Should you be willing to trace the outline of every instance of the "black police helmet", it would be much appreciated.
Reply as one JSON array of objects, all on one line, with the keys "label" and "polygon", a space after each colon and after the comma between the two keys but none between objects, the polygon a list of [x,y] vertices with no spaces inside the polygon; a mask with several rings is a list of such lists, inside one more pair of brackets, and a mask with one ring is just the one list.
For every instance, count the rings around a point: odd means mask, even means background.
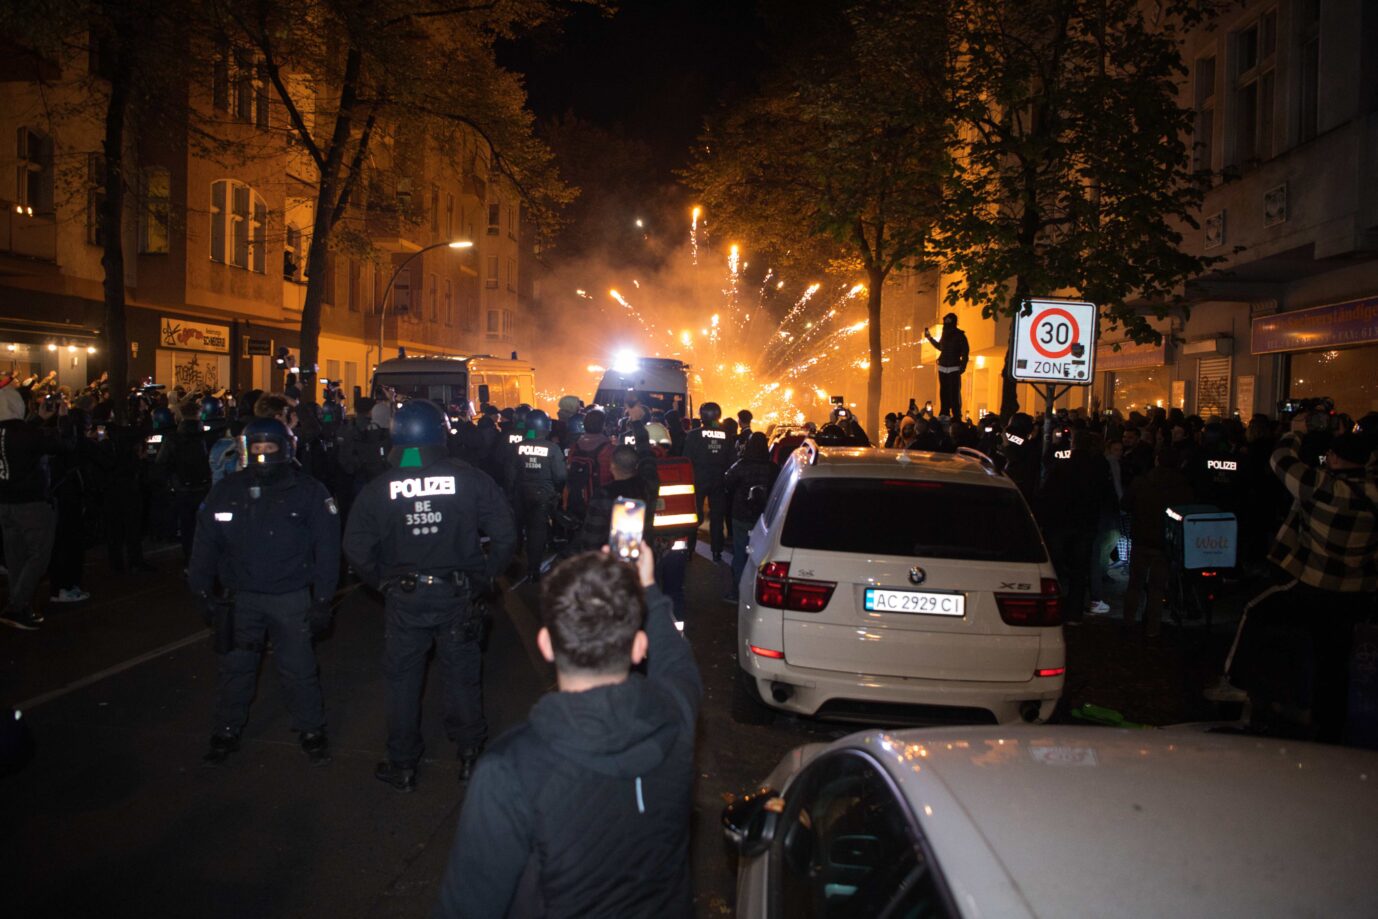
[{"label": "black police helmet", "polygon": [[160,407],[154,409],[151,415],[151,419],[153,430],[158,431],[162,431],[171,430],[176,427],[176,422],[172,412],[166,407]]},{"label": "black police helmet", "polygon": [[421,447],[442,447],[446,445],[449,431],[449,422],[443,410],[433,402],[423,399],[412,399],[402,404],[394,414],[390,428],[391,443],[394,448]]},{"label": "black police helmet", "polygon": [[705,425],[712,425],[717,423],[722,417],[722,411],[720,406],[714,402],[705,402],[700,407],[699,414],[701,419]]},{"label": "black police helmet", "polygon": [[207,421],[224,418],[224,406],[221,400],[213,396],[207,396],[201,400],[200,409],[200,420]]},{"label": "black police helmet", "polygon": [[529,412],[526,417],[526,431],[537,437],[543,437],[549,434],[551,429],[551,420],[548,414],[542,410],[536,409]]},{"label": "black police helmet", "polygon": [[[256,418],[244,426],[241,436],[242,447],[249,466],[271,466],[288,464],[292,461],[294,453],[294,441],[286,426],[275,418]],[[252,446],[258,443],[271,443],[277,446],[276,451],[255,453]]]}]

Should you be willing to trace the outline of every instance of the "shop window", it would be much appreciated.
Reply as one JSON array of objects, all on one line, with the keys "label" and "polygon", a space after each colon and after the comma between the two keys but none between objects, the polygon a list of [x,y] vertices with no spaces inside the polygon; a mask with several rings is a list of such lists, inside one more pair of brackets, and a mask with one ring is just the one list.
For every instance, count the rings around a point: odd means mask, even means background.
[{"label": "shop window", "polygon": [[1324,351],[1294,353],[1289,356],[1289,368],[1287,397],[1293,399],[1327,396],[1334,401],[1336,412],[1358,418],[1372,411],[1378,411],[1378,344],[1365,346]]},{"label": "shop window", "polygon": [[1114,372],[1113,379],[1111,406],[1127,416],[1130,412],[1146,413],[1149,409],[1169,406],[1171,373],[1168,367],[1156,367],[1139,370]]},{"label": "shop window", "polygon": [[1194,143],[1193,166],[1196,171],[1210,171],[1213,167],[1213,139],[1215,116],[1215,56],[1210,56],[1196,60],[1194,83],[1194,105],[1195,113],[1193,137]]},{"label": "shop window", "polygon": [[106,179],[106,168],[104,155],[90,152],[87,156],[86,183],[86,242],[94,246],[104,246],[104,238],[101,225],[101,213],[106,197],[105,183]]},{"label": "shop window", "polygon": [[1233,162],[1244,165],[1252,160],[1264,160],[1272,156],[1277,17],[1275,8],[1265,12],[1249,25],[1233,35],[1235,59],[1234,102],[1235,109]]},{"label": "shop window", "polygon": [[214,261],[264,274],[266,269],[266,246],[265,235],[267,208],[263,198],[242,182],[231,180],[219,180],[211,185],[211,244],[210,257]]},{"label": "shop window", "polygon": [[160,254],[169,252],[170,238],[170,172],[164,167],[149,167],[142,170],[142,206],[140,212],[140,252],[148,254]]},{"label": "shop window", "polygon": [[30,210],[31,214],[50,214],[53,210],[53,175],[51,138],[22,126],[17,129],[17,160],[15,198],[16,204]]}]

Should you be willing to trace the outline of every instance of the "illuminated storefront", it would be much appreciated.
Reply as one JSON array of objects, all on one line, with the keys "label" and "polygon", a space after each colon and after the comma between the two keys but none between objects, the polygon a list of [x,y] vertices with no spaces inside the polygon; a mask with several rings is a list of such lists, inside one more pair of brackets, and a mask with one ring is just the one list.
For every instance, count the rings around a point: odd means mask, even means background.
[{"label": "illuminated storefront", "polygon": [[1356,417],[1378,410],[1378,296],[1255,318],[1252,325],[1251,348],[1254,354],[1282,353],[1287,356],[1286,397],[1293,399],[1327,396],[1334,400],[1335,410]]},{"label": "illuminated storefront", "polygon": [[1133,412],[1144,413],[1153,407],[1171,407],[1173,368],[1167,365],[1167,338],[1160,344],[1137,344],[1131,341],[1098,344],[1096,356],[1096,371],[1103,374],[1106,408],[1116,409],[1126,416]]}]

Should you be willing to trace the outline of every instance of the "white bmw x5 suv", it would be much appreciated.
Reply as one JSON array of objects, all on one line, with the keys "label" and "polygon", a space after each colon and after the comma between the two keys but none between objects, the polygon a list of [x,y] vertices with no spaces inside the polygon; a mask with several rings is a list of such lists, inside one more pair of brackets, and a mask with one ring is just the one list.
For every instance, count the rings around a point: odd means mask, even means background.
[{"label": "white bmw x5 suv", "polygon": [[1035,522],[1018,488],[973,450],[955,455],[877,449],[819,448],[810,440],[790,456],[750,537],[748,563],[739,586],[737,652],[747,701],[810,716],[894,723],[1003,723],[1047,720],[1064,688],[1065,660],[1058,582]]}]

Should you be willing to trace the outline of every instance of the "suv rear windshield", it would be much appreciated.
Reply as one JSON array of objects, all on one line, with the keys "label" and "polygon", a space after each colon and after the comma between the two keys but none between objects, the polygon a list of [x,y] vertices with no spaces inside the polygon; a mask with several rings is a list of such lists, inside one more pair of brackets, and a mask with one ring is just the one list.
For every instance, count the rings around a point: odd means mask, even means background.
[{"label": "suv rear windshield", "polygon": [[1017,489],[938,481],[823,477],[800,480],[791,499],[781,538],[784,546],[800,549],[881,555],[1029,563],[1047,561],[1038,530]]}]

